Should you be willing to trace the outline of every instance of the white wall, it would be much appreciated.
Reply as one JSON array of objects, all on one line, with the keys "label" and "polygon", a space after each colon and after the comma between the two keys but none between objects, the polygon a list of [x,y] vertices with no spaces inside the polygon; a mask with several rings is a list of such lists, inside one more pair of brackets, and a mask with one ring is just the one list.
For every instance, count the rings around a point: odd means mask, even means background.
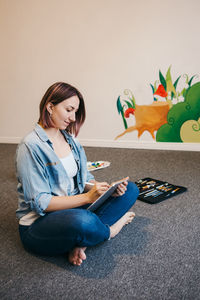
[{"label": "white wall", "polygon": [[200,21],[199,17],[200,5],[200,0],[147,0],[18,0],[0,0],[0,33],[1,39],[0,56],[1,64],[0,83],[1,87],[0,92],[1,105],[0,116],[0,142],[18,142],[22,136],[32,129],[38,118],[38,105],[46,89],[53,83],[57,81],[65,81],[78,87],[85,97],[87,112],[87,120],[82,129],[79,138],[85,145],[122,147],[153,148],[165,149],[172,148],[187,150],[200,150],[199,144],[171,144],[154,142],[147,131],[138,141],[136,132],[128,134],[118,141],[114,141],[115,137],[124,130],[121,118],[117,113],[116,100],[126,87],[133,91],[137,104],[147,104],[152,102],[152,93],[149,83],[153,83],[158,77],[159,68],[165,73],[172,64],[172,75],[176,78],[182,74],[187,73],[191,76],[200,73],[200,42],[199,35]]}]

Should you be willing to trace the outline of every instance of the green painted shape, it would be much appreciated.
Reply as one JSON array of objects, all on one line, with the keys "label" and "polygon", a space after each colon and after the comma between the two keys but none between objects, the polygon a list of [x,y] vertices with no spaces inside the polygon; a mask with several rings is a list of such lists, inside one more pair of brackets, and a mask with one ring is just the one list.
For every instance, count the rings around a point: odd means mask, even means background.
[{"label": "green painted shape", "polygon": [[191,86],[192,81],[196,75],[194,75],[194,77],[193,75],[189,81],[188,80],[188,85]]},{"label": "green painted shape", "polygon": [[132,102],[130,102],[126,100],[125,99],[126,105],[127,103],[128,108],[133,108],[133,106]]},{"label": "green painted shape", "polygon": [[182,76],[179,76],[174,83],[174,85],[175,89],[176,89],[178,82],[181,77]]},{"label": "green painted shape", "polygon": [[133,98],[129,98],[132,102],[132,106],[135,110],[136,106],[136,102],[134,96],[131,97]]},{"label": "green painted shape", "polygon": [[164,77],[161,72],[160,70],[159,72],[159,78],[161,83],[164,87],[165,91],[166,89],[166,81]]},{"label": "green painted shape", "polygon": [[121,104],[120,97],[120,95],[117,100],[117,109],[119,114],[121,114],[123,121],[123,123],[126,130],[128,127],[126,120],[125,120],[123,108]]},{"label": "green painted shape", "polygon": [[151,83],[150,85],[152,89],[153,95],[155,91],[154,88],[154,87]]},{"label": "green painted shape", "polygon": [[198,120],[200,116],[200,81],[189,88],[186,92],[185,101],[180,103],[178,103],[171,108],[168,113],[167,119],[168,123],[161,126],[158,130],[156,136],[156,141],[159,142],[182,142],[180,135],[180,129],[183,123],[187,121],[188,120]]},{"label": "green painted shape", "polygon": [[117,109],[119,114],[123,111],[122,104],[121,106],[120,95],[117,100]]},{"label": "green painted shape", "polygon": [[166,81],[172,81],[171,74],[171,66],[170,66],[167,71],[166,76]]}]

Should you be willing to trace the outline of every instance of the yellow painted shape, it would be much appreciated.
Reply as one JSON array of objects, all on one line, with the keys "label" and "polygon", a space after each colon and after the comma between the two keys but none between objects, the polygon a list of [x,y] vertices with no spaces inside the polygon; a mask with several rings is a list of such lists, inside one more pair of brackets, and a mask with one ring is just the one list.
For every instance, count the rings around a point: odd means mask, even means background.
[{"label": "yellow painted shape", "polygon": [[183,142],[192,143],[200,143],[200,119],[199,117],[198,121],[194,120],[189,120],[183,123],[180,130],[180,136]]},{"label": "yellow painted shape", "polygon": [[138,131],[138,138],[142,135],[144,131],[148,131],[151,135],[154,140],[155,138],[154,131],[157,131],[163,124],[167,123],[167,115],[169,110],[169,106],[167,102],[156,101],[149,105],[136,105],[135,114],[134,112],[135,118],[135,126],[131,126],[126,130],[122,133],[116,137],[116,139],[120,137],[129,132],[136,130]]},{"label": "yellow painted shape", "polygon": [[176,91],[170,79],[168,82],[167,80],[167,92],[173,92],[176,96]]}]

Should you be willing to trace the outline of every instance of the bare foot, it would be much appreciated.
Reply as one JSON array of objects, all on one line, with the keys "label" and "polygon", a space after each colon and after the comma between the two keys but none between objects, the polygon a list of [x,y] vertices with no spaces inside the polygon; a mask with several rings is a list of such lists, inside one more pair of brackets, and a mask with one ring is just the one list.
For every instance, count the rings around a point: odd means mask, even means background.
[{"label": "bare foot", "polygon": [[82,264],[83,260],[87,259],[86,258],[86,254],[85,253],[86,247],[77,247],[73,249],[69,254],[68,258],[70,263],[74,265],[80,266]]},{"label": "bare foot", "polygon": [[135,217],[135,213],[133,212],[128,212],[123,216],[115,223],[111,226],[110,227],[110,238],[112,238],[118,234],[120,232],[124,225],[128,224],[128,223],[132,222],[133,218]]}]

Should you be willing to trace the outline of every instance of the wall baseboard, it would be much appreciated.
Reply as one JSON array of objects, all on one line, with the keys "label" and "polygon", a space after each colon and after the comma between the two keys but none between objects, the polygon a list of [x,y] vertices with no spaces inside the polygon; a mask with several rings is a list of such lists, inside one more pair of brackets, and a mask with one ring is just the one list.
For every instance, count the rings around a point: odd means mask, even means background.
[{"label": "wall baseboard", "polygon": [[93,147],[124,148],[142,149],[163,150],[168,150],[189,151],[200,151],[200,143],[174,143],[154,142],[146,142],[128,141],[122,140],[124,141],[105,140],[101,139],[102,140],[92,139],[79,139],[80,143],[84,146]]},{"label": "wall baseboard", "polygon": [[[149,142],[145,142],[129,141],[131,140],[125,141],[126,140],[120,141],[109,140],[99,139],[79,139],[80,143],[84,146],[93,147],[100,147],[117,148],[121,148],[140,149],[161,150],[168,150],[189,151],[200,151],[200,143],[173,143]],[[17,144],[21,141],[22,137],[0,137],[0,143],[11,144]]]},{"label": "wall baseboard", "polygon": [[22,137],[0,137],[0,143],[11,144],[17,144],[21,141]]}]

